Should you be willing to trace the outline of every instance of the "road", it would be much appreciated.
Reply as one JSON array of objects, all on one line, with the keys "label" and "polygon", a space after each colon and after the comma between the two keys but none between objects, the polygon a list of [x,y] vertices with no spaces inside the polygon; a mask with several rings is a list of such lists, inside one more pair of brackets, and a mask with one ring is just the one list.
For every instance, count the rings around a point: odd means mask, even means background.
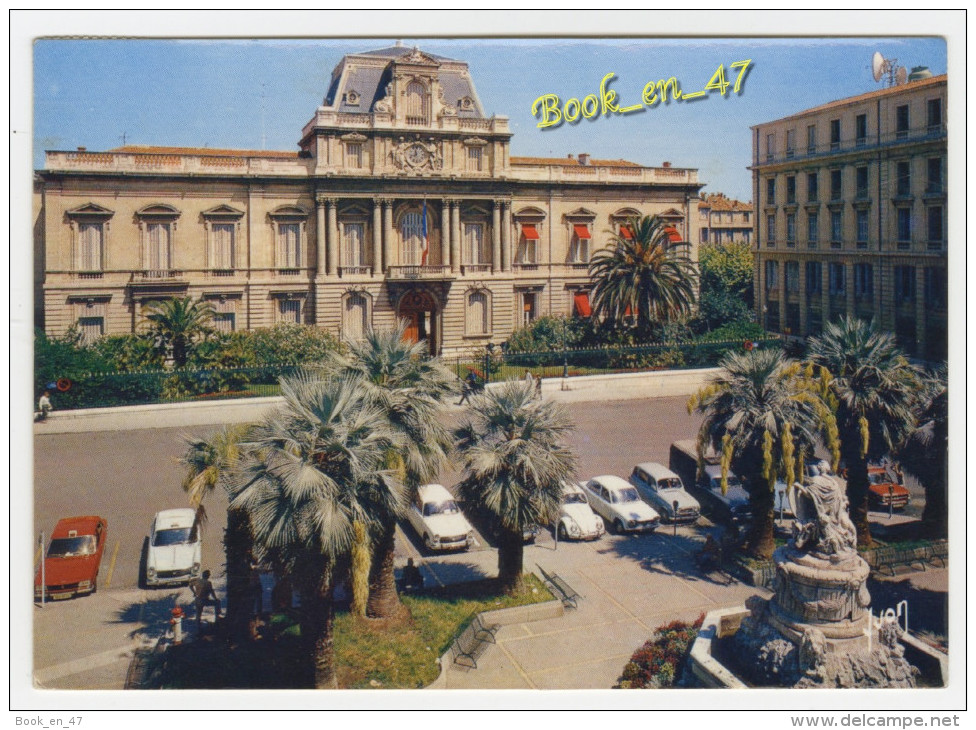
[{"label": "road", "polygon": [[[214,427],[198,427],[73,434],[42,435],[35,438],[34,533],[49,532],[60,517],[95,513],[108,519],[109,541],[99,579],[100,588],[137,587],[141,549],[153,515],[159,510],[186,505],[186,498],[180,486],[185,471],[179,463],[184,435],[207,436]],[[578,453],[580,479],[608,473],[627,477],[635,464],[651,460],[667,464],[670,442],[694,436],[701,417],[687,414],[685,396],[642,400],[569,404],[565,406],[578,429],[569,438]],[[222,539],[226,518],[226,496],[218,489],[207,502],[208,523],[204,530],[203,565],[218,573],[223,563]],[[905,516],[920,514],[922,502],[919,486],[909,483],[914,499]],[[449,487],[459,478],[455,468],[443,471],[440,481]],[[880,522],[884,515],[874,515]]]}]

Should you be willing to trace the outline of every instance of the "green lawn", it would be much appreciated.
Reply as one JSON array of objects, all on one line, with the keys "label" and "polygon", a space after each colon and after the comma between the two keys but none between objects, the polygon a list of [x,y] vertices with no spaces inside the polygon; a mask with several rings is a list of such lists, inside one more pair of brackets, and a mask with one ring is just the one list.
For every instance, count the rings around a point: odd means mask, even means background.
[{"label": "green lawn", "polygon": [[[336,617],[334,646],[340,688],[347,689],[379,687],[387,689],[421,688],[435,681],[440,671],[437,659],[448,650],[453,640],[477,612],[553,600],[552,596],[538,577],[526,574],[526,590],[515,596],[498,595],[493,579],[439,588],[401,597],[409,612],[409,617],[393,622],[377,622],[360,619],[340,610]],[[161,687],[169,689],[225,689],[254,688],[269,689],[306,688],[309,682],[300,675],[300,631],[293,614],[276,614],[272,619],[273,642],[265,640],[234,645],[212,638],[172,647],[167,651],[160,681]]]}]

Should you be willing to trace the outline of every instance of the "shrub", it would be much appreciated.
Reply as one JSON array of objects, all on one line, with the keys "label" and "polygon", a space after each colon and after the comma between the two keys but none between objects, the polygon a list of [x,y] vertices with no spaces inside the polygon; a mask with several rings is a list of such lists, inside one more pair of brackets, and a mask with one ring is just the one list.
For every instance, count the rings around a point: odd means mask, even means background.
[{"label": "shrub", "polygon": [[261,328],[250,332],[234,333],[243,340],[242,345],[253,359],[253,364],[257,366],[275,366],[285,364],[299,364],[320,362],[328,357],[330,353],[340,350],[341,345],[336,337],[328,332],[313,326],[294,324],[279,324],[269,328]]},{"label": "shrub", "polygon": [[677,621],[658,627],[651,639],[635,652],[624,668],[615,688],[659,688],[674,687],[683,670],[687,655],[704,620],[703,613],[693,624]]},{"label": "shrub", "polygon": [[91,349],[96,353],[106,362],[109,369],[119,372],[129,372],[135,370],[161,369],[165,364],[165,360],[160,354],[151,339],[143,335],[135,334],[120,334],[101,337],[91,345]]}]

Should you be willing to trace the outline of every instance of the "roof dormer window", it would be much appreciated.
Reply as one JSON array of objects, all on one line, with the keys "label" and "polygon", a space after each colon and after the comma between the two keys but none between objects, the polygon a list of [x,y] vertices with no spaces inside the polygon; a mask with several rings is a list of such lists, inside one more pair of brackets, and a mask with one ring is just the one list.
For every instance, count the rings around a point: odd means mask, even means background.
[{"label": "roof dormer window", "polygon": [[360,103],[360,95],[357,91],[353,90],[349,90],[344,94],[343,101],[345,105],[352,106],[358,106]]}]

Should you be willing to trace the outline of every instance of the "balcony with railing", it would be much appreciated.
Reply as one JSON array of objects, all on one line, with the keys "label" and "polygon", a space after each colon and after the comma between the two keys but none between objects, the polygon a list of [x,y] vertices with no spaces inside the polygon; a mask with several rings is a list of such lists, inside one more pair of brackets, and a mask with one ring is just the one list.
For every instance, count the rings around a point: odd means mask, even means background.
[{"label": "balcony with railing", "polygon": [[482,273],[490,273],[492,268],[491,263],[478,262],[480,263],[467,263],[461,264],[461,271],[463,275],[477,274]]},{"label": "balcony with railing", "polygon": [[397,281],[426,280],[446,280],[456,278],[451,274],[450,267],[441,265],[400,265],[387,267],[386,274],[386,279]]}]

